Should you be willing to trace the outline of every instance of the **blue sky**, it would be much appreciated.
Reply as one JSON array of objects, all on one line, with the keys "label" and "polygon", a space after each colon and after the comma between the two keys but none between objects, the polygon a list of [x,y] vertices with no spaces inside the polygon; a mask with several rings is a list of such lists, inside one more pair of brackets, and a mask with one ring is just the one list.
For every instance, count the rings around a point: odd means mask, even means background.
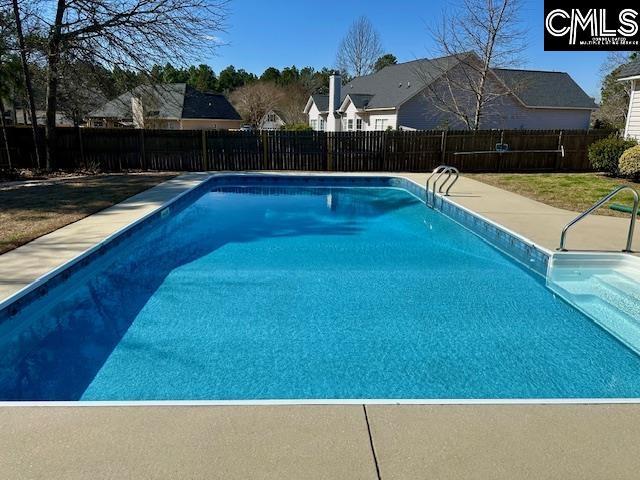
[{"label": "blue sky", "polygon": [[[442,9],[454,3],[441,0],[405,0],[399,2],[372,0],[352,0],[311,2],[307,0],[233,0],[230,5],[227,31],[219,35],[225,45],[219,48],[216,56],[204,60],[217,72],[229,64],[259,74],[268,66],[282,67],[291,65],[321,67],[334,67],[337,45],[355,18],[366,14],[381,35],[385,50],[396,55],[400,61],[408,61],[433,55],[434,49],[428,34],[427,25],[438,17]],[[544,52],[543,47],[543,0],[525,0],[522,17],[529,30],[523,68],[568,72],[589,95],[599,98],[600,68],[607,53],[600,52]]]}]

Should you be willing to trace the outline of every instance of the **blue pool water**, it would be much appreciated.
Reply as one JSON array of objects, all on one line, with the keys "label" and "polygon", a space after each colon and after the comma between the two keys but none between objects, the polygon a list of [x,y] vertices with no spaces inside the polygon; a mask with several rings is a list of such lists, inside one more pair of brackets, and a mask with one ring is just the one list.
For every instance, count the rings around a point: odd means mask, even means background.
[{"label": "blue pool water", "polygon": [[555,297],[539,278],[445,216],[431,210],[405,190],[390,188],[220,187],[207,192],[177,214],[122,243],[48,294],[0,325],[0,399],[44,400],[243,399],[334,399],[640,397],[640,358],[586,317]]}]

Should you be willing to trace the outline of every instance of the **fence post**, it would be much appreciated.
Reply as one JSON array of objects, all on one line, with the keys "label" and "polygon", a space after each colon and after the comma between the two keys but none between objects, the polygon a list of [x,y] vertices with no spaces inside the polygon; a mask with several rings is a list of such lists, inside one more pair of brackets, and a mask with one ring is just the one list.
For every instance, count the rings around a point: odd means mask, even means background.
[{"label": "fence post", "polygon": [[[497,163],[496,168],[497,172],[501,172],[502,170],[502,166],[503,154],[499,152],[497,154]],[[500,144],[504,146],[504,130],[501,130],[500,137]]]},{"label": "fence post", "polygon": [[[556,161],[555,170],[557,171],[561,169],[562,165],[563,158],[560,152],[559,154],[559,151],[556,155]],[[558,136],[558,141],[557,150],[561,150],[562,146],[563,136],[563,130],[560,130]]]},{"label": "fence post", "polygon": [[145,147],[144,128],[140,128],[140,137],[139,141],[140,153],[140,160],[141,170],[146,170],[146,158]]},{"label": "fence post", "polygon": [[261,135],[262,147],[262,160],[261,162],[262,170],[268,170],[268,137],[267,132],[266,130],[262,130]]},{"label": "fence post", "polygon": [[81,127],[78,125],[77,126],[76,125],[78,137],[80,154],[81,162],[85,169],[87,169],[87,166],[84,154],[83,138],[82,133]]},{"label": "fence post", "polygon": [[202,148],[202,164],[204,172],[209,170],[208,163],[207,145],[206,130],[203,129],[201,132]]},{"label": "fence post", "polygon": [[441,153],[441,164],[445,164],[446,154],[447,130],[443,130],[441,136],[441,147],[440,145]]},{"label": "fence post", "polygon": [[323,135],[325,135],[325,139],[327,155],[327,171],[334,171],[334,154],[332,146],[332,133],[328,132]]}]

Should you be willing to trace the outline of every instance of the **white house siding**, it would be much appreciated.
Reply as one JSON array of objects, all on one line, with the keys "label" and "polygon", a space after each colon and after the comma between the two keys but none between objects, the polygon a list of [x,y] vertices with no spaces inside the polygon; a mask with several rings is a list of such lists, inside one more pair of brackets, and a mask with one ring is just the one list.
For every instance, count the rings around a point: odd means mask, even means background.
[{"label": "white house siding", "polygon": [[[357,108],[349,101],[347,109],[343,113],[341,129],[343,131],[358,131],[358,119],[361,120],[361,126],[360,130],[364,131],[371,130],[369,123],[369,115],[364,112],[358,112]],[[350,128],[348,127],[351,120],[352,127]]]},{"label": "white house siding", "polygon": [[[390,128],[395,130],[398,126],[398,117],[394,110],[392,111],[371,111],[369,114],[369,126],[368,130],[374,131],[379,130],[385,131]],[[380,122],[375,122],[378,120]]]},{"label": "white house siding", "polygon": [[626,137],[634,138],[640,141],[640,81],[634,80],[633,84],[625,132]]},{"label": "white house siding", "polygon": [[[485,110],[485,116],[482,120],[481,129],[588,129],[590,122],[591,111],[587,109],[561,109],[527,108],[513,96],[504,96],[499,99],[495,105]],[[447,128],[454,129],[462,129],[466,128],[465,124],[453,114],[442,110],[428,98],[428,94],[419,94],[400,106],[398,117],[398,125],[420,130],[439,129]]]},{"label": "white house siding", "polygon": [[315,103],[312,103],[308,113],[309,125],[315,130],[322,131],[326,129],[326,123],[327,113],[321,113],[318,109]]},{"label": "white house siding", "polygon": [[261,123],[260,129],[265,130],[278,130],[285,126],[285,122],[282,119],[277,113],[271,111],[266,114]]}]

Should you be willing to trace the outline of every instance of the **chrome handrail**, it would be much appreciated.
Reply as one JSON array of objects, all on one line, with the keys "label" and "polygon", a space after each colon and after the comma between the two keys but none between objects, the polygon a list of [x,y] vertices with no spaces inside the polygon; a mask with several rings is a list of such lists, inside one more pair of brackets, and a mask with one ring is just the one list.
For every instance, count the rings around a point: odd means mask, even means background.
[{"label": "chrome handrail", "polygon": [[579,215],[565,226],[562,231],[558,251],[568,251],[565,247],[566,235],[569,229],[574,225],[617,195],[620,192],[624,190],[629,190],[633,193],[634,199],[633,208],[632,208],[630,225],[627,238],[626,248],[621,251],[628,253],[632,252],[632,248],[633,238],[640,200],[638,193],[635,189],[627,185],[623,185],[615,189],[597,202],[587,210]]},{"label": "chrome handrail", "polygon": [[453,168],[448,166],[443,170],[442,170],[436,178],[433,183],[433,190],[432,188],[433,196],[433,202],[435,207],[436,195],[437,185],[439,180],[444,174],[448,174],[448,176],[443,183],[444,185],[446,182],[451,176],[451,168]]},{"label": "chrome handrail", "polygon": [[440,165],[434,169],[429,177],[427,178],[425,187],[426,197],[426,203],[428,206],[432,206],[429,204],[429,185],[432,178],[443,169],[445,169],[448,167],[445,165]]},{"label": "chrome handrail", "polygon": [[457,168],[453,167],[449,167],[449,174],[445,181],[443,182],[438,190],[439,193],[442,193],[442,191],[445,186],[451,177],[452,173],[455,176],[452,182],[444,192],[444,196],[448,196],[450,191],[454,184],[458,181],[459,177],[459,171]]}]

